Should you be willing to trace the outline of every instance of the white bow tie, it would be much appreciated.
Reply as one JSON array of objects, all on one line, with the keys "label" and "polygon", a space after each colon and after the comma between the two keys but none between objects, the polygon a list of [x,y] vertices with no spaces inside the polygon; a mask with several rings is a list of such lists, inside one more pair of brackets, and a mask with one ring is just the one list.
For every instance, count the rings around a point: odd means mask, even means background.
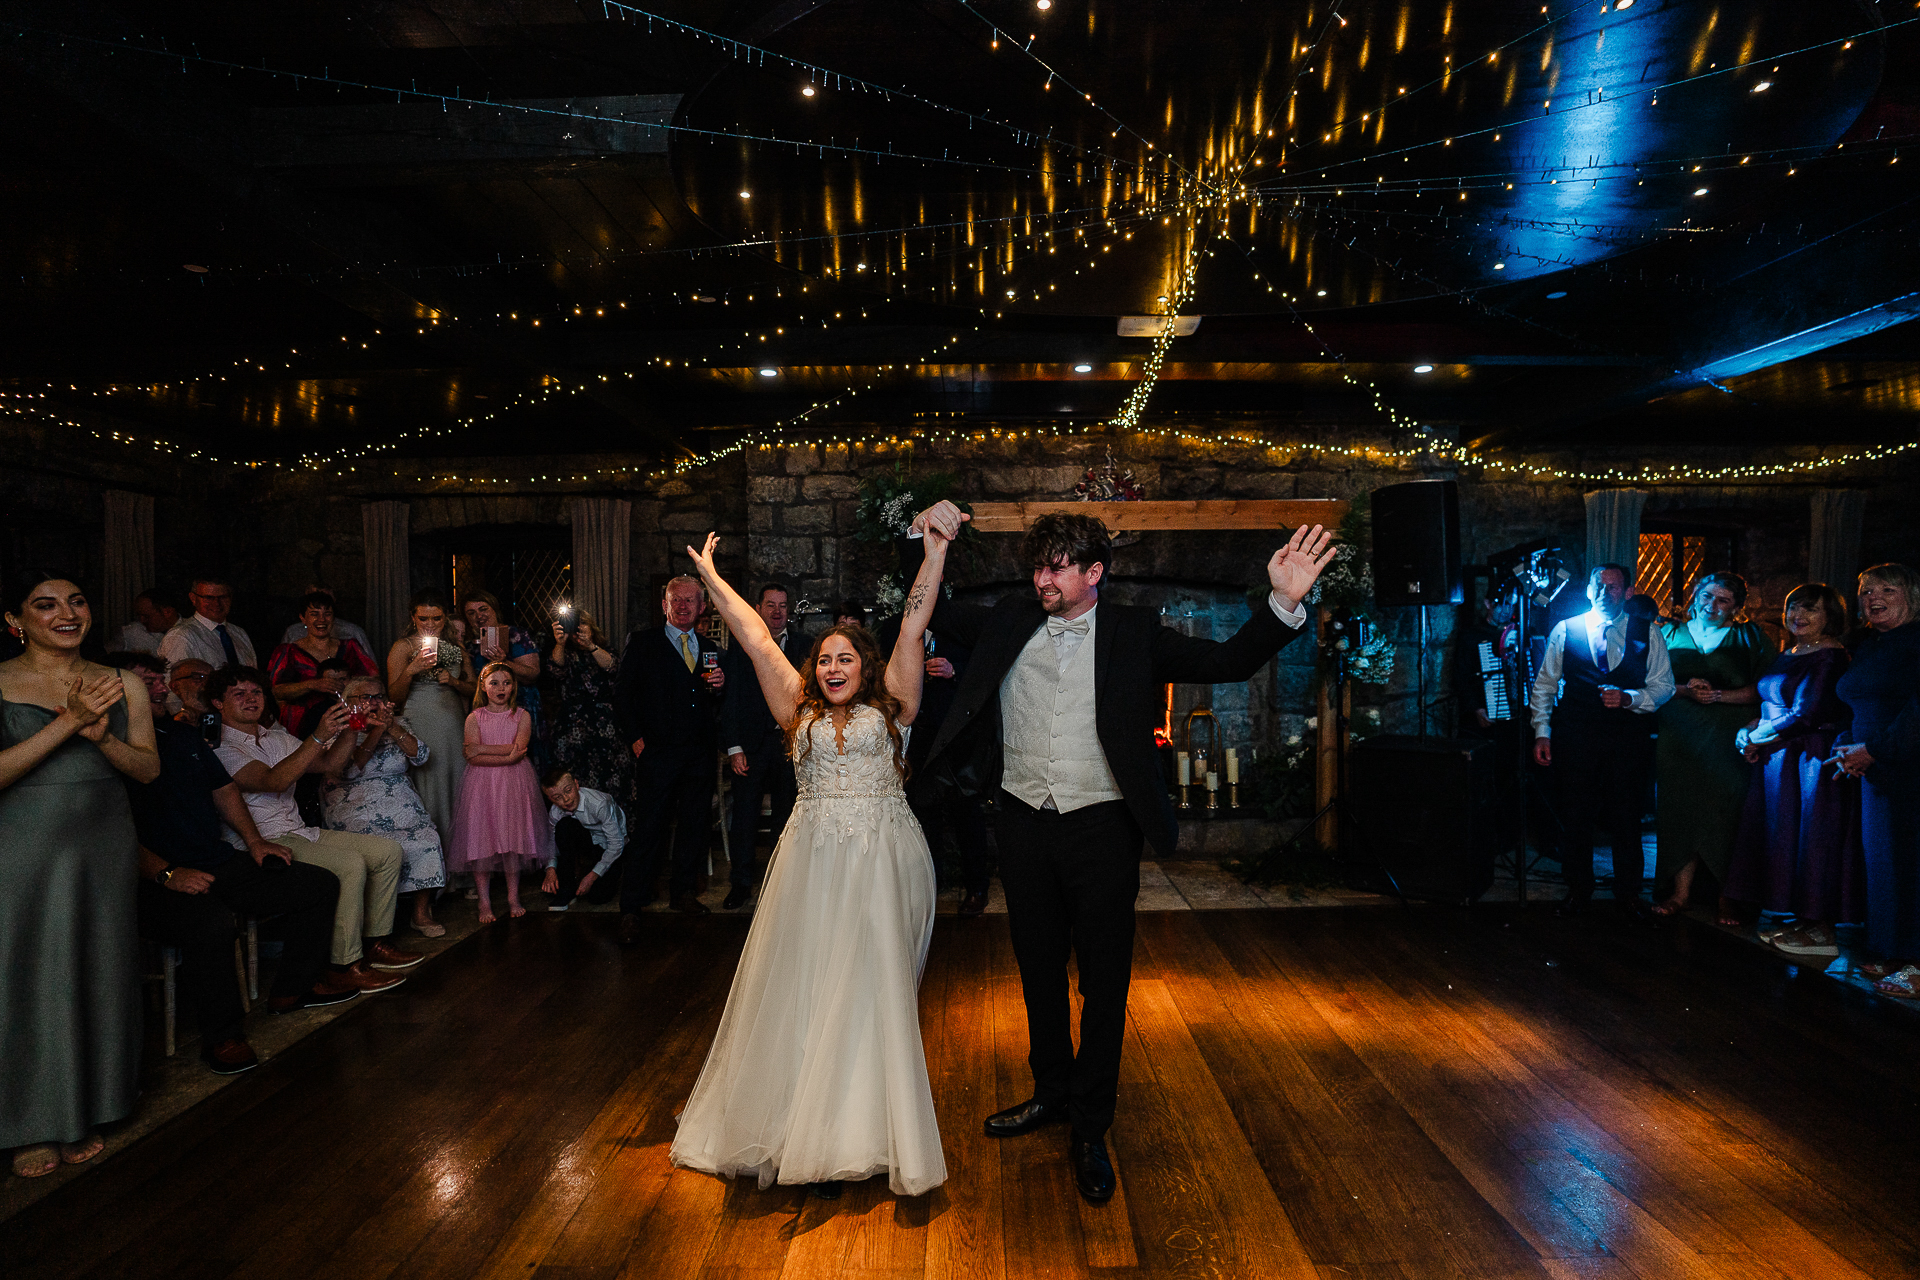
[{"label": "white bow tie", "polygon": [[1083,616],[1072,621],[1056,617],[1049,617],[1046,625],[1050,637],[1070,633],[1085,637],[1089,628],[1089,619]]}]

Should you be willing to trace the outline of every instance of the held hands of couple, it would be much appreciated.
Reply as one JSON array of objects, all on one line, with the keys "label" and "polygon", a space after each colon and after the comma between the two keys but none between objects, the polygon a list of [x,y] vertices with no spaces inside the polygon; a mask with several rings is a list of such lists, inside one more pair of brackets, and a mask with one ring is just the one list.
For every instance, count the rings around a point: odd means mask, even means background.
[{"label": "held hands of couple", "polygon": [[909,527],[925,536],[937,537],[944,542],[950,542],[959,536],[962,526],[972,519],[971,515],[960,511],[952,501],[942,500],[918,514]]}]

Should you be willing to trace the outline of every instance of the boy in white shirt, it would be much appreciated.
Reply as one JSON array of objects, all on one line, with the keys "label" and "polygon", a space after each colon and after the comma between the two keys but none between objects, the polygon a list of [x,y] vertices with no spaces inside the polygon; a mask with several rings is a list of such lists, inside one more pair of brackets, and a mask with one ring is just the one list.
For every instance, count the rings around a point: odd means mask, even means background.
[{"label": "boy in white shirt", "polygon": [[542,777],[543,793],[550,803],[549,818],[554,833],[555,861],[547,868],[541,891],[556,898],[549,910],[564,911],[576,895],[596,905],[611,901],[619,887],[619,861],[627,842],[627,818],[622,808],[606,793],[581,786],[566,766],[551,767]]}]

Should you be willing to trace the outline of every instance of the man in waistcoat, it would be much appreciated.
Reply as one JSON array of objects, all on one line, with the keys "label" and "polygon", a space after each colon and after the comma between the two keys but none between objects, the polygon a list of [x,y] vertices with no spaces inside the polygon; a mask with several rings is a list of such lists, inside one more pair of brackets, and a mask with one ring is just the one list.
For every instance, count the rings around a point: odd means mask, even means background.
[{"label": "man in waistcoat", "polygon": [[[929,770],[947,773],[965,793],[994,801],[1001,877],[1028,1016],[1033,1096],[984,1120],[988,1135],[1011,1138],[1059,1121],[1070,1124],[1069,1160],[1082,1196],[1095,1203],[1110,1199],[1116,1183],[1104,1140],[1115,1112],[1143,844],[1167,857],[1176,846],[1177,828],[1152,733],[1163,711],[1162,685],[1174,682],[1214,684],[1247,680],[1306,627],[1302,600],[1332,556],[1331,535],[1318,527],[1298,530],[1267,564],[1271,593],[1233,637],[1221,642],[1188,637],[1159,624],[1157,609],[1100,602],[1112,552],[1108,531],[1093,515],[1049,514],[1036,521],[1022,544],[1036,596],[1010,596],[988,610],[939,602],[931,629],[968,647],[972,659],[926,759]],[[954,538],[966,517],[947,501],[920,513],[902,547],[902,571],[909,581],[917,572],[926,528]],[[1067,966],[1074,957],[1083,1001],[1078,1054],[1073,1048]]]},{"label": "man in waistcoat", "polygon": [[1649,617],[1630,614],[1626,606],[1632,575],[1619,564],[1600,564],[1591,569],[1587,593],[1592,609],[1553,627],[1531,693],[1535,761],[1558,775],[1563,833],[1561,864],[1570,890],[1555,912],[1568,917],[1586,912],[1594,889],[1593,850],[1595,821],[1603,823],[1612,844],[1615,900],[1626,910],[1636,910],[1644,869],[1640,829],[1652,756],[1653,713],[1674,693],[1671,669],[1662,636]]}]

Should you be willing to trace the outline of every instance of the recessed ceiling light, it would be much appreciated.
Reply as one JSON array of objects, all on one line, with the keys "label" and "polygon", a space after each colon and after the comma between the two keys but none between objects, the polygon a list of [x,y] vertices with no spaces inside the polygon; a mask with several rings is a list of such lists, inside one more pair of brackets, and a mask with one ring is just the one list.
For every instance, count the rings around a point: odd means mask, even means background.
[{"label": "recessed ceiling light", "polygon": [[1620,10],[1624,10],[1632,7],[1634,0],[1616,0],[1615,7],[1616,11]]},{"label": "recessed ceiling light", "polygon": [[1433,372],[1434,366],[1430,364],[1420,364],[1413,367],[1413,371],[1417,374],[1425,374]]},{"label": "recessed ceiling light", "polygon": [[1088,363],[1081,363],[1073,366],[1075,372],[1080,373],[1091,373],[1094,367]]},{"label": "recessed ceiling light", "polygon": [[1549,293],[1545,295],[1547,299],[1552,300],[1562,299],[1568,296],[1566,290],[1560,290]]},{"label": "recessed ceiling light", "polygon": [[205,274],[209,272],[209,268],[206,265],[194,263],[184,263],[183,268],[187,271],[198,274]]},{"label": "recessed ceiling light", "polygon": [[1044,11],[1052,8],[1052,0],[1036,0],[1036,8]]},{"label": "recessed ceiling light", "polygon": [[1709,188],[1705,187],[1701,187],[1694,190],[1692,194],[1696,197],[1703,196],[1709,193]]},{"label": "recessed ceiling light", "polygon": [[1751,91],[1753,93],[1760,93],[1769,90],[1772,86],[1772,81],[1761,81],[1755,85]]},{"label": "recessed ceiling light", "polygon": [[1493,269],[1497,271],[1500,270],[1504,270],[1506,264],[1503,262],[1498,262],[1493,265]]},{"label": "recessed ceiling light", "polygon": [[810,97],[815,96],[816,89],[810,84],[803,87],[801,91],[803,96]]},{"label": "recessed ceiling light", "polygon": [[1316,296],[1321,297],[1327,296],[1327,291],[1323,289],[1316,292]]},{"label": "recessed ceiling light", "polygon": [[774,368],[762,368],[758,370],[759,376],[767,378],[777,377],[779,371]]},{"label": "recessed ceiling light", "polygon": [[751,191],[747,189],[741,189],[738,194],[741,199],[745,200],[751,198]]}]

